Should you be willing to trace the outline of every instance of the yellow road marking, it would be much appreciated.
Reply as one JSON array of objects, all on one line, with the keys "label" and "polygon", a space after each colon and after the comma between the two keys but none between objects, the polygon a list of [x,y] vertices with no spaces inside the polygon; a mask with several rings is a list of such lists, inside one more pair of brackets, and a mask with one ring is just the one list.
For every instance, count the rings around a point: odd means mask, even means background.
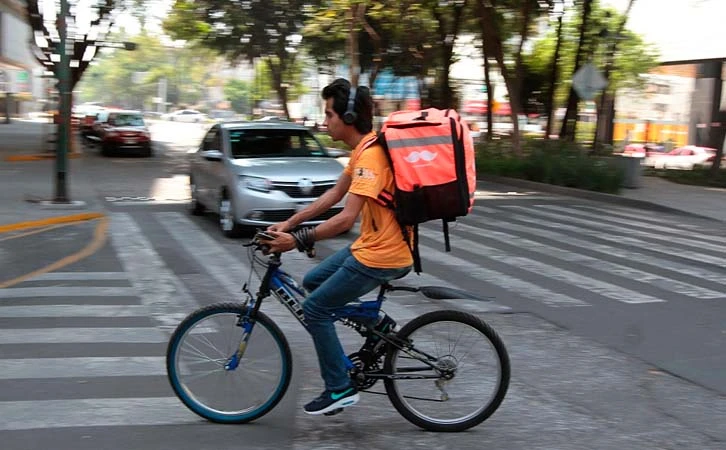
[{"label": "yellow road marking", "polygon": [[42,268],[16,278],[0,283],[0,288],[7,288],[13,286],[38,275],[54,271],[79,261],[93,254],[103,247],[107,240],[108,218],[101,215],[99,222],[94,231],[94,236],[91,242],[84,248],[78,252],[63,258]]},{"label": "yellow road marking", "polygon": [[[37,154],[15,155],[6,156],[3,161],[10,162],[23,162],[30,161],[51,160],[56,158],[56,154],[50,153],[48,154]],[[73,159],[81,157],[82,153],[79,152],[67,153],[67,158]]]},{"label": "yellow road marking", "polygon": [[36,229],[26,232],[9,236],[2,238],[0,238],[0,242],[13,239],[24,237],[36,234],[55,229],[71,226],[78,224],[80,222],[70,222],[68,223],[64,223],[52,225],[41,228]]},{"label": "yellow road marking", "polygon": [[62,223],[77,222],[96,219],[104,217],[104,213],[85,213],[44,219],[32,221],[22,222],[12,224],[0,225],[0,233],[11,231],[16,231],[31,228],[35,228],[58,224]]}]

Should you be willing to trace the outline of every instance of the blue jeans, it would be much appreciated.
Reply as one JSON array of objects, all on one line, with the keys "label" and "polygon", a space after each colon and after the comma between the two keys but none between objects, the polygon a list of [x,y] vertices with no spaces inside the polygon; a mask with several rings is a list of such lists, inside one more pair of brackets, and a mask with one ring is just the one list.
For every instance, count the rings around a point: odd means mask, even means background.
[{"label": "blue jeans", "polygon": [[317,352],[321,374],[327,390],[338,391],[349,386],[350,382],[343,357],[344,351],[336,332],[334,322],[335,311],[386,282],[404,276],[410,271],[411,267],[391,269],[370,268],[357,261],[351,254],[350,247],[346,247],[325,259],[304,277],[303,286],[310,292],[303,304],[304,316]]}]

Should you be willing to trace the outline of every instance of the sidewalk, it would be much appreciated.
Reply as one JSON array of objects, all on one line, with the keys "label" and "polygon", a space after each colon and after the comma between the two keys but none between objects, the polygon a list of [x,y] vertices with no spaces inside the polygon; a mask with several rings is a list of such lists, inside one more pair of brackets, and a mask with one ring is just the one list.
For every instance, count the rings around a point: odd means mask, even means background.
[{"label": "sidewalk", "polygon": [[45,122],[14,119],[11,124],[0,124],[0,228],[5,231],[29,227],[28,222],[40,221],[37,225],[45,225],[66,221],[73,216],[88,217],[88,213],[102,212],[103,206],[84,173],[82,158],[74,158],[70,154],[67,163],[67,189],[69,198],[75,204],[64,205],[42,204],[43,201],[51,201],[55,195],[56,163],[54,154],[46,151],[53,148],[53,144],[46,144],[47,136],[54,131],[55,125]]},{"label": "sidewalk", "polygon": [[[12,162],[7,160],[12,156],[37,154],[43,151],[44,132],[54,125],[17,119],[11,124],[0,124],[0,225],[4,225],[35,220],[54,220],[60,217],[81,213],[102,211],[103,205],[84,171],[83,158],[68,159],[68,188],[70,200],[84,202],[84,205],[40,205],[39,200],[52,200],[55,188],[55,159]],[[605,194],[509,178],[488,176],[481,183],[482,188],[491,183],[525,189],[634,207],[707,218],[726,222],[726,189],[712,188],[678,184],[654,177],[643,177],[641,187],[634,189],[623,189],[620,195]]]}]

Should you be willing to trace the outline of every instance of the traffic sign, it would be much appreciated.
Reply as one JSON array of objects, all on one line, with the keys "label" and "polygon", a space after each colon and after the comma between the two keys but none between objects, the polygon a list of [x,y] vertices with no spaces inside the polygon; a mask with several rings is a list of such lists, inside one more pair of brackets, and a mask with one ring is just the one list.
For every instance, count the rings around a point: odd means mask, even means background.
[{"label": "traffic sign", "polygon": [[591,100],[601,91],[607,86],[607,81],[600,73],[592,63],[587,63],[578,70],[573,77],[573,87],[580,98],[584,100]]}]

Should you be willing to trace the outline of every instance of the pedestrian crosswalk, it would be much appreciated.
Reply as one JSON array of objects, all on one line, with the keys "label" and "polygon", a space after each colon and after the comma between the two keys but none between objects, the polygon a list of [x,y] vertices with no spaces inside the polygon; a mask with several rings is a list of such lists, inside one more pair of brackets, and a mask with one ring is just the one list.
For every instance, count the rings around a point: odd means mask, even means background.
[{"label": "pedestrian crosswalk", "polygon": [[[197,221],[180,211],[126,211],[110,213],[110,243],[121,270],[45,273],[11,288],[0,289],[0,321],[15,321],[14,326],[0,327],[0,431],[97,426],[183,424],[200,421],[179,402],[165,383],[164,348],[172,330],[186,314],[203,304],[218,300],[240,299],[240,286],[249,279],[250,267],[245,248],[204,231]],[[589,308],[603,304],[650,307],[669,302],[726,301],[726,239],[716,224],[700,223],[681,225],[676,219],[614,206],[603,212],[589,205],[543,204],[478,206],[473,214],[450,227],[453,252],[445,253],[434,224],[422,226],[420,249],[426,273],[397,281],[401,284],[450,286],[471,290],[472,285],[483,298],[491,291],[507,293],[490,301],[430,301],[411,293],[392,293],[384,307],[400,324],[428,310],[454,306],[477,313],[513,310],[510,299],[547,308]],[[283,328],[303,369],[315,371],[316,362],[309,337],[285,308],[270,299],[262,308]],[[72,392],[56,392],[44,399],[22,400],[3,394],[4,383],[19,382],[27,389],[48,380],[74,381]],[[112,393],[114,384],[124,392],[133,392],[134,384],[156,379],[156,384],[142,395],[119,398],[84,392],[84,380],[106,380]],[[299,278],[318,262],[295,251],[284,255],[284,268]],[[183,274],[160,251],[161,246],[175,248],[199,271]],[[318,243],[330,252],[352,241],[354,233]],[[159,232],[148,236],[140,216],[155,223]],[[207,298],[200,298],[199,283],[212,287]]]}]

